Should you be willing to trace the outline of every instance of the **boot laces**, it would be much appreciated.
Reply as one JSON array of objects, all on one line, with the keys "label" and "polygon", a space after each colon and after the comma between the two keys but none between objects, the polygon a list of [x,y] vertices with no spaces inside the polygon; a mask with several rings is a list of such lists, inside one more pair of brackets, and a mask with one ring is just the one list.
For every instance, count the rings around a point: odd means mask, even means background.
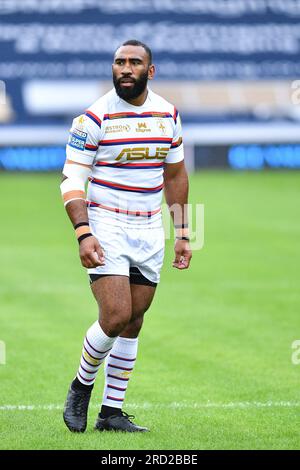
[{"label": "boot laces", "polygon": [[135,419],[135,416],[134,415],[130,415],[122,410],[121,411],[122,416],[126,419],[132,424],[135,424],[129,419]]},{"label": "boot laces", "polygon": [[73,404],[74,408],[74,409],[77,415],[82,415],[86,410],[89,400],[89,394],[84,393],[80,394],[79,393],[75,396]]}]

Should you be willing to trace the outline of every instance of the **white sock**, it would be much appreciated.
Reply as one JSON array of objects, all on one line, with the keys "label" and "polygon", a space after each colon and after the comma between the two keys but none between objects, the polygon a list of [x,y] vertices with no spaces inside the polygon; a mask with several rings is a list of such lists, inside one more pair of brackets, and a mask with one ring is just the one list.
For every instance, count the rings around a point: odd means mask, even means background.
[{"label": "white sock", "polygon": [[118,337],[115,342],[112,349],[107,357],[105,361],[105,385],[102,404],[103,405],[121,409],[125,398],[125,395],[130,377],[136,361],[138,345],[138,338],[130,338]]},{"label": "white sock", "polygon": [[92,385],[95,381],[98,370],[100,366],[104,361],[105,358],[110,351],[117,337],[108,337],[101,328],[97,320],[88,330],[84,341],[79,369],[78,368],[77,376],[78,380],[85,385]]}]

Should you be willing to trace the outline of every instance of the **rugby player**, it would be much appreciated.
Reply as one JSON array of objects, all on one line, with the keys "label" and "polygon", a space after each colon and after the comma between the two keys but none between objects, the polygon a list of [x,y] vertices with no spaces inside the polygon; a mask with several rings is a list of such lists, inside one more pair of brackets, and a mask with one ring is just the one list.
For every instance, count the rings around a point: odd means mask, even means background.
[{"label": "rugby player", "polygon": [[[72,432],[85,432],[89,401],[99,367],[105,360],[105,382],[102,405],[94,428],[100,431],[146,432],[147,428],[136,425],[128,414],[122,410],[126,390],[136,361],[138,345],[138,336],[142,327],[144,315],[151,305],[160,276],[164,253],[164,234],[160,207],[163,188],[176,231],[174,267],[180,270],[188,269],[192,255],[189,243],[186,207],[188,196],[188,178],[185,170],[180,117],[174,106],[150,90],[147,85],[155,73],[151,51],[148,46],[136,40],[129,40],[116,50],[112,67],[114,88],[98,100],[82,115],[74,119],[67,148],[61,190],[66,210],[74,228],[78,240],[81,263],[88,271],[92,291],[99,307],[99,318],[88,330],[85,337],[78,371],[69,388],[63,414],[65,423]],[[86,195],[84,186],[89,179]]]}]

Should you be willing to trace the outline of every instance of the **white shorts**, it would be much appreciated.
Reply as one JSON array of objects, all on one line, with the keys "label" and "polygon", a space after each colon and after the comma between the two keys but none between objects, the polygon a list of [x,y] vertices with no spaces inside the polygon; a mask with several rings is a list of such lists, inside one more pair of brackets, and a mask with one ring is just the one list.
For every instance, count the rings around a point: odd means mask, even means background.
[{"label": "white shorts", "polygon": [[158,283],[160,279],[160,272],[163,264],[165,239],[164,238],[164,230],[161,224],[145,225],[120,225],[115,223],[115,219],[103,218],[89,212],[89,220],[92,233],[98,240],[105,253],[105,265],[94,268],[88,269],[88,274],[106,274],[125,275],[129,277],[130,273],[130,268],[138,268],[142,275],[150,281],[154,283]]}]

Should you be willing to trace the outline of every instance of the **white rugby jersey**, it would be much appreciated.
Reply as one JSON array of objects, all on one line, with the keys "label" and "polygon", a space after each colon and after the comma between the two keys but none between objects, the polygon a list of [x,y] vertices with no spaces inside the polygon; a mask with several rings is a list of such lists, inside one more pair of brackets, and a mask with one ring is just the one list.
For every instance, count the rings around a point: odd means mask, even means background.
[{"label": "white rugby jersey", "polygon": [[176,163],[184,159],[180,118],[175,107],[160,96],[149,90],[145,103],[141,106],[135,106],[128,103],[119,97],[113,89],[98,100],[82,115],[74,119],[67,148],[67,159],[80,164],[91,165],[92,170],[87,191],[87,203],[89,210],[94,208],[112,215],[120,220],[151,221],[160,217],[160,208],[162,197],[164,163]]}]

